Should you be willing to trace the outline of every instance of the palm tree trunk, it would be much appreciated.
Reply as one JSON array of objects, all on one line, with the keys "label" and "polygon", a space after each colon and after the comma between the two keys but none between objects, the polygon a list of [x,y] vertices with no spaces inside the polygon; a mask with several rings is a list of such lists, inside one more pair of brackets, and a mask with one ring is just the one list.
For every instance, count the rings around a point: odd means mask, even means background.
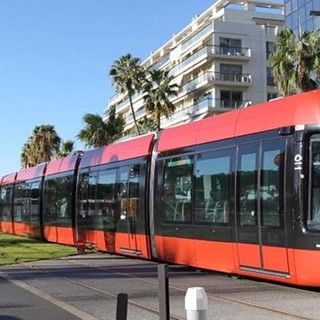
[{"label": "palm tree trunk", "polygon": [[140,133],[139,129],[135,115],[134,108],[133,109],[132,97],[130,93],[129,95],[129,99],[131,111],[133,118],[134,122],[138,135],[140,135]]},{"label": "palm tree trunk", "polygon": [[161,116],[160,112],[157,112],[157,130],[160,131],[160,123],[161,119],[160,121]]}]

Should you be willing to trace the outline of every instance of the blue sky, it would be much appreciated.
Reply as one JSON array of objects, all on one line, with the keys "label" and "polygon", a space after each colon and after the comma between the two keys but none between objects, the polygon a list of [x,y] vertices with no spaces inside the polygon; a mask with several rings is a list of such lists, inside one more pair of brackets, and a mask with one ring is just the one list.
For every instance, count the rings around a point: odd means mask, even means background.
[{"label": "blue sky", "polygon": [[173,33],[179,31],[191,22],[193,16],[201,13],[213,4],[216,0],[0,0],[0,146],[1,150],[0,165],[0,176],[19,170],[21,150],[35,126],[46,124],[54,125],[57,132],[63,140],[75,140],[77,149],[83,149],[82,144],[76,140],[76,136],[83,126],[83,115],[87,113],[102,114],[108,100],[114,92],[110,78],[108,74],[111,66],[115,60],[127,53],[144,60],[151,52],[156,50],[172,37]]}]

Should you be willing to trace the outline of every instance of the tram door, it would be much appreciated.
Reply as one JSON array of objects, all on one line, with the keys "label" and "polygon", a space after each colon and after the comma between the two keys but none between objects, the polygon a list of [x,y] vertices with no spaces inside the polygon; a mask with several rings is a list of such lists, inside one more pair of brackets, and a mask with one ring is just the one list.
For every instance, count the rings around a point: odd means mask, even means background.
[{"label": "tram door", "polygon": [[285,158],[284,154],[285,146],[285,140],[276,140],[240,146],[238,154],[237,177],[237,241],[240,269],[268,273],[289,273],[288,264],[286,242],[286,231],[284,223],[284,178]]},{"label": "tram door", "polygon": [[117,240],[118,250],[123,253],[139,255],[141,250],[140,237],[138,236],[140,224],[143,222],[143,216],[138,217],[139,201],[139,183],[140,167],[139,163],[134,165],[119,167],[118,178],[118,193],[119,215],[116,230],[117,228]]}]

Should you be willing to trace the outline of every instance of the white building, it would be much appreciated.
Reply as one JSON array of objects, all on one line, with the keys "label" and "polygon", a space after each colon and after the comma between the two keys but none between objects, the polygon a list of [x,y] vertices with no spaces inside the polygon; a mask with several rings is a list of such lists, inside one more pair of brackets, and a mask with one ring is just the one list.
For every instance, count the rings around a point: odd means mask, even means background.
[{"label": "white building", "polygon": [[[203,13],[193,18],[190,24],[178,33],[174,34],[171,39],[146,59],[142,64],[146,68],[167,69],[175,77],[174,81],[179,85],[178,96],[171,100],[176,106],[176,112],[169,119],[161,118],[161,127],[167,127],[199,119],[208,116],[228,111],[274,98],[277,94],[277,89],[273,82],[272,74],[267,61],[268,54],[272,51],[274,39],[278,31],[284,24],[283,1],[267,0],[219,0]],[[117,94],[111,98],[105,111],[106,117],[108,116],[108,108],[112,105],[116,105],[116,112],[123,114],[126,120],[125,130],[130,130],[134,125],[128,97]],[[136,94],[133,98],[135,113],[137,120],[145,115],[144,102],[142,94]]]}]

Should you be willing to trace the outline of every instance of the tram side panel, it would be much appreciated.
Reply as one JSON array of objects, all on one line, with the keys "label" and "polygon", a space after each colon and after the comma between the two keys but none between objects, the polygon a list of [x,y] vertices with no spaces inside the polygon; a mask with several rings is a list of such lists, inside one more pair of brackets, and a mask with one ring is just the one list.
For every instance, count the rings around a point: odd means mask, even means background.
[{"label": "tram side panel", "polygon": [[53,160],[48,163],[44,180],[42,214],[44,239],[50,242],[53,242],[70,245],[75,245],[75,211],[74,207],[76,179],[79,162],[81,158],[81,153],[75,153],[64,158],[57,159]]},{"label": "tram side panel", "polygon": [[79,171],[76,206],[77,218],[77,238],[84,240],[87,244],[103,251],[147,258],[150,258],[148,235],[146,231],[146,183],[147,163],[146,159],[137,159],[82,169]]},{"label": "tram side panel", "polygon": [[234,214],[232,207],[232,171],[234,149],[214,150],[213,144],[199,147],[197,153],[189,149],[181,150],[173,155],[160,155],[157,164],[155,207],[155,226],[156,230],[155,243],[158,258],[165,261],[225,272],[234,272],[234,259],[233,236]]},{"label": "tram side panel", "polygon": [[74,233],[74,210],[73,206],[74,190],[74,180],[75,178],[74,171],[65,173],[47,176],[44,182],[43,199],[43,230],[44,238],[48,241],[62,244],[73,245],[75,244]]},{"label": "tram side panel", "polygon": [[41,209],[41,200],[42,178],[16,183],[14,187],[13,202],[13,224],[14,234],[38,239],[42,239]]},{"label": "tram side panel", "polygon": [[43,178],[46,167],[46,163],[43,163],[36,166],[20,170],[16,176],[13,189],[12,211],[13,219],[13,232],[18,235],[31,237],[32,238],[42,238],[41,203],[41,195]]},{"label": "tram side panel", "polygon": [[1,228],[1,232],[8,233],[14,233],[12,214],[12,202],[13,186],[14,188],[13,182],[11,183],[3,184],[1,187],[1,191],[0,212],[0,217],[1,219],[0,224]]},{"label": "tram side panel", "polygon": [[295,281],[290,272],[293,267],[289,249],[287,211],[290,206],[284,206],[285,188],[287,184],[286,163],[287,138],[279,135],[276,130],[260,134],[242,137],[194,147],[160,155],[157,164],[157,183],[155,212],[156,222],[156,240],[157,256],[162,260],[230,273],[235,273],[291,282]]},{"label": "tram side panel", "polygon": [[6,175],[1,178],[0,191],[0,229],[2,232],[9,233],[14,233],[13,224],[12,207],[14,182],[17,174],[15,171],[15,173],[9,174]]},{"label": "tram side panel", "polygon": [[80,162],[77,186],[76,207],[76,237],[90,245],[96,247],[100,250],[126,255],[150,258],[149,233],[147,226],[147,193],[148,165],[154,141],[154,134],[148,134],[100,148],[85,152]]}]

